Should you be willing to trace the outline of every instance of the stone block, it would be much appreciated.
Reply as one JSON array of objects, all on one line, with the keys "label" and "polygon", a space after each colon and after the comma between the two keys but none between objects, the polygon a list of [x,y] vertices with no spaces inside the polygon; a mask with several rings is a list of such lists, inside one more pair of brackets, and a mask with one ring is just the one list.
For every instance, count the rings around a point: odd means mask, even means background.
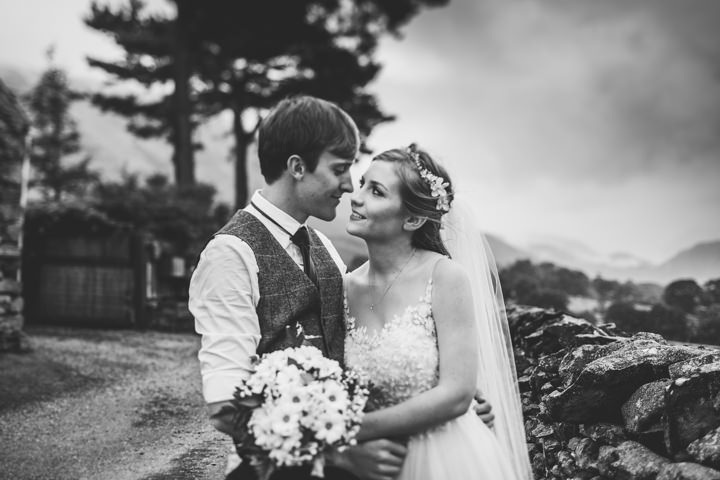
[{"label": "stone block", "polygon": [[594,344],[588,345],[583,345],[567,353],[563,358],[558,368],[558,372],[563,381],[564,385],[568,386],[573,383],[583,370],[588,364],[619,349],[624,345],[625,341],[617,341],[608,345],[598,345]]},{"label": "stone block", "polygon": [[637,442],[631,441],[626,441],[615,447],[601,447],[599,456],[598,465],[601,475],[618,480],[655,480],[662,467],[670,462],[667,459],[653,452],[643,445]]},{"label": "stone block", "polygon": [[9,305],[8,310],[11,313],[22,313],[24,308],[24,302],[23,297],[19,296],[13,300]]},{"label": "stone block", "polygon": [[0,203],[0,222],[3,222],[5,224],[11,224],[18,221],[21,218],[23,211],[19,204],[20,203]]},{"label": "stone block", "polygon": [[642,386],[632,394],[630,398],[622,405],[621,410],[627,431],[634,433],[644,433],[662,431],[662,415],[665,409],[665,391],[671,380],[661,380],[646,384]]},{"label": "stone block", "polygon": [[697,462],[715,469],[720,469],[720,427],[717,427],[702,437],[690,443],[687,448],[687,453],[691,456],[693,460]]},{"label": "stone block", "polygon": [[700,356],[696,357],[680,362],[674,364],[669,367],[670,378],[675,379],[682,377],[689,377],[695,374],[700,373],[703,369],[707,369],[709,365],[716,363],[720,363],[720,351],[712,351]]},{"label": "stone block", "polygon": [[599,444],[616,446],[627,440],[627,436],[622,426],[609,423],[598,423],[596,424],[587,425],[580,428],[581,433]]},{"label": "stone block", "polygon": [[599,449],[598,443],[589,438],[581,438],[575,437],[568,442],[568,447],[571,451],[578,467],[582,470],[598,473],[598,467],[597,463],[598,459]]},{"label": "stone block", "polygon": [[9,315],[0,315],[0,336],[4,335],[8,335],[21,330],[24,322],[24,319],[22,315],[14,314]]},{"label": "stone block", "polygon": [[0,244],[0,262],[5,258],[10,258],[15,259],[21,256],[20,247],[16,244],[8,243]]},{"label": "stone block", "polygon": [[694,374],[690,377],[680,377],[673,380],[666,391],[665,400],[666,406],[664,418],[666,448],[671,454],[684,449],[692,442],[702,437],[720,425],[720,363],[712,363],[703,366],[698,373]]},{"label": "stone block", "polygon": [[0,294],[12,294],[16,295],[20,293],[21,287],[20,283],[13,279],[7,277],[0,279]]},{"label": "stone block", "polygon": [[586,320],[572,317],[568,315],[563,316],[545,324],[533,332],[524,337],[524,341],[530,351],[539,354],[551,354],[568,347],[576,347],[583,342],[579,341],[578,335],[583,334],[591,334],[595,332],[596,328]]},{"label": "stone block", "polygon": [[5,233],[3,236],[7,240],[17,245],[22,229],[22,224],[19,220],[12,223],[6,225],[5,229]]},{"label": "stone block", "polygon": [[685,462],[680,463],[675,463],[664,465],[655,480],[720,480],[720,472],[716,470],[693,463]]},{"label": "stone block", "polygon": [[639,387],[647,383],[668,377],[668,367],[674,363],[705,354],[706,350],[692,347],[664,345],[654,341],[642,339],[623,343],[621,347],[607,355],[596,359],[587,364],[573,383],[564,390],[554,392],[547,396],[548,412],[555,421],[564,421],[578,423],[590,423],[607,420],[616,422],[620,417],[620,407]]}]

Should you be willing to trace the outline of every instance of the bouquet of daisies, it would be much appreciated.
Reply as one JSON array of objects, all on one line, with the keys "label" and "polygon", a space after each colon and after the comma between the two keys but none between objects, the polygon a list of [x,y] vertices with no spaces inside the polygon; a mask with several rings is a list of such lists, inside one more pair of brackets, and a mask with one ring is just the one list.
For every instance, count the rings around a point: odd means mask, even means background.
[{"label": "bouquet of daisies", "polygon": [[238,452],[256,468],[261,479],[269,477],[277,467],[313,465],[313,475],[322,476],[325,454],[332,449],[340,450],[354,444],[368,395],[367,387],[351,371],[344,371],[336,361],[324,357],[319,349],[311,346],[303,346],[273,352],[263,355],[256,363],[253,374],[236,389],[234,402],[240,413],[236,421],[247,424],[243,435],[235,440]]}]

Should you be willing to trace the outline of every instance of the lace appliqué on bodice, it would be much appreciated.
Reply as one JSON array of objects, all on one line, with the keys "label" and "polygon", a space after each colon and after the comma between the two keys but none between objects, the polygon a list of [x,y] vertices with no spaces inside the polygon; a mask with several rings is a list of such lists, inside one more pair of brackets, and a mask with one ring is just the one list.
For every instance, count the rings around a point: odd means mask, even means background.
[{"label": "lace appliqu\u00e9 on bodice", "polygon": [[377,332],[369,332],[365,326],[357,327],[355,319],[350,314],[346,295],[345,297],[345,317],[347,328],[345,347],[345,364],[371,383],[369,409],[378,409],[394,405],[432,388],[437,385],[439,358],[435,325],[431,307],[432,279],[429,279],[424,297],[420,298],[418,304],[408,306],[401,315],[396,315]]}]

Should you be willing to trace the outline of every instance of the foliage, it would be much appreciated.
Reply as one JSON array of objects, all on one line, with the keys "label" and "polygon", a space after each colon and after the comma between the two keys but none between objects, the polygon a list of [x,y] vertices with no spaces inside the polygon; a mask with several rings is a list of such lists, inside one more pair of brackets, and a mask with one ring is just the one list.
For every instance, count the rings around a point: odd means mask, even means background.
[{"label": "foliage", "polygon": [[550,263],[544,263],[537,265],[528,260],[519,260],[512,265],[500,271],[500,279],[505,298],[513,300],[519,303],[547,308],[552,308],[563,310],[567,308],[569,296],[587,296],[590,288],[590,281],[584,273],[557,266]]},{"label": "foliage", "polygon": [[7,188],[4,182],[4,175],[11,166],[21,163],[25,149],[25,138],[28,128],[28,120],[21,106],[13,92],[0,80],[0,183],[0,187]]},{"label": "foliage", "polygon": [[86,236],[98,235],[103,236],[118,231],[130,229],[130,224],[117,221],[95,208],[85,203],[79,202],[50,202],[35,203],[30,204],[26,212],[23,228],[27,238],[32,238],[37,235],[44,234],[60,235],[72,233],[80,233]]},{"label": "foliage", "polygon": [[229,216],[230,210],[226,205],[213,205],[215,188],[204,183],[189,187],[179,187],[170,183],[167,178],[161,175],[150,176],[142,186],[136,176],[129,175],[121,181],[102,184],[97,190],[96,208],[110,218],[145,230],[172,247],[173,253],[193,257],[198,255],[208,238],[223,225]]},{"label": "foliage", "polygon": [[703,305],[707,306],[715,304],[720,304],[720,277],[715,279],[711,279],[704,283],[703,287],[702,302]]},{"label": "foliage", "polygon": [[682,311],[659,304],[645,307],[631,302],[615,302],[608,308],[605,317],[605,321],[615,323],[620,329],[629,333],[650,332],[659,334],[668,339],[679,341],[690,341],[691,329],[687,318]]},{"label": "foliage", "polygon": [[551,289],[539,288],[530,294],[523,303],[536,306],[543,308],[549,308],[557,310],[566,310],[568,305],[569,299],[567,293],[556,289]]},{"label": "foliage", "polygon": [[[143,0],[129,0],[116,10],[94,2],[85,21],[90,27],[110,35],[127,54],[122,61],[113,63],[90,58],[90,64],[103,69],[121,81],[135,80],[148,89],[173,82],[174,90],[159,97],[141,99],[139,95],[98,94],[93,97],[94,104],[129,117],[131,131],[142,136],[166,136],[175,144],[176,179],[181,186],[193,183],[191,168],[182,163],[192,162],[189,141],[192,128],[199,122],[227,110],[233,114],[236,164],[236,205],[244,205],[247,198],[246,150],[265,110],[280,99],[296,93],[312,94],[338,103],[350,113],[366,137],[378,123],[393,119],[380,109],[375,98],[366,88],[381,69],[373,57],[380,38],[387,34],[394,34],[426,5],[444,5],[448,0],[371,0],[360,2],[337,0],[259,0],[244,2],[229,0],[175,0],[176,16],[145,15]],[[183,170],[185,177],[177,176]]]},{"label": "foliage", "polygon": [[720,303],[715,303],[709,306],[698,307],[695,313],[697,324],[692,334],[692,339],[694,342],[708,344],[716,344],[720,345]]},{"label": "foliage", "polygon": [[590,293],[598,300],[600,313],[604,312],[609,304],[616,303],[630,303],[637,302],[650,304],[659,302],[662,291],[662,287],[656,284],[650,283],[641,283],[637,284],[630,281],[621,282],[596,276],[591,282],[591,288]]},{"label": "foliage", "polygon": [[667,285],[663,294],[663,301],[670,306],[678,309],[686,313],[692,313],[700,303],[703,291],[701,287],[693,279],[682,279],[674,281]]},{"label": "foliage", "polygon": [[615,322],[619,328],[631,333],[643,331],[658,333],[669,339],[680,341],[691,341],[701,343],[720,344],[720,304],[715,296],[717,286],[720,282],[711,279],[701,289],[693,280],[681,279],[670,283],[666,288],[663,296],[665,304],[657,302],[642,304],[634,300],[621,300],[612,304],[606,311],[605,320],[609,322]]},{"label": "foliage", "polygon": [[89,168],[90,157],[88,156],[79,161],[68,163],[68,157],[77,154],[81,151],[79,134],[75,123],[69,114],[69,109],[72,103],[81,97],[70,89],[65,71],[50,66],[43,74],[38,83],[28,95],[27,100],[34,132],[31,147],[31,164],[34,171],[29,186],[37,188],[46,200],[58,201],[69,198],[78,198],[87,194],[88,190],[100,177]]}]

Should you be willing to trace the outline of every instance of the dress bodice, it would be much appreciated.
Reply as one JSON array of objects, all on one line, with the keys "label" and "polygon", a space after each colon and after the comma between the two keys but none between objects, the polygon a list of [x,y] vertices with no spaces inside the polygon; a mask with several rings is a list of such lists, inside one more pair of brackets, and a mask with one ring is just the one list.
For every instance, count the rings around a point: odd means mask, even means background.
[{"label": "dress bodice", "polygon": [[432,388],[437,385],[439,359],[435,324],[432,314],[432,280],[430,278],[424,294],[416,304],[408,306],[402,314],[396,315],[377,332],[369,332],[365,326],[357,327],[355,318],[350,313],[346,294],[345,301],[346,338],[345,343],[345,365],[358,373],[360,377],[370,382],[370,409],[378,409],[394,405]]}]

